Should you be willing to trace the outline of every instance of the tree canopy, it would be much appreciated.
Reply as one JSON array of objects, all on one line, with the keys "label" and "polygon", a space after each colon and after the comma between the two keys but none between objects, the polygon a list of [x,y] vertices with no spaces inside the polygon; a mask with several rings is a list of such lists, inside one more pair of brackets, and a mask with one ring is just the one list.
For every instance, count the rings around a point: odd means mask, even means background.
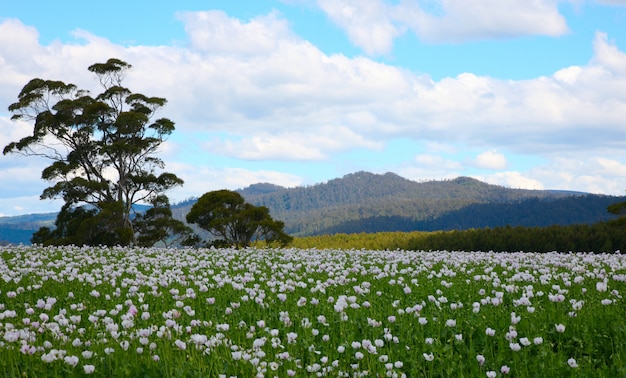
[{"label": "tree canopy", "polygon": [[186,222],[196,224],[229,245],[241,248],[249,246],[252,241],[259,239],[265,240],[268,244],[277,243],[281,245],[287,245],[293,239],[283,231],[284,222],[271,219],[268,208],[264,206],[255,206],[245,202],[244,198],[238,193],[230,190],[219,190],[206,193],[198,199],[186,216]]},{"label": "tree canopy", "polygon": [[[150,201],[172,187],[183,184],[182,180],[172,173],[160,172],[164,167],[164,162],[155,155],[159,147],[174,130],[174,123],[166,118],[155,118],[156,112],[166,104],[166,99],[158,97],[149,97],[139,93],[134,93],[121,85],[131,65],[113,57],[106,62],[91,65],[88,70],[96,75],[103,91],[95,96],[73,84],[36,78],[28,82],[19,93],[17,102],[10,105],[9,109],[13,114],[12,119],[33,122],[33,134],[5,146],[3,154],[14,153],[48,158],[52,163],[42,171],[42,178],[52,183],[41,195],[42,199],[62,198],[65,203],[57,221],[74,229],[81,229],[81,225],[76,225],[64,218],[76,216],[78,222],[98,223],[98,234],[108,236],[101,238],[87,238],[87,243],[102,244],[132,244],[135,240],[135,232],[132,221],[133,204]],[[62,230],[47,236],[63,244],[66,231]],[[75,208],[87,205],[86,211],[76,211]],[[90,228],[83,224],[82,229]]]}]

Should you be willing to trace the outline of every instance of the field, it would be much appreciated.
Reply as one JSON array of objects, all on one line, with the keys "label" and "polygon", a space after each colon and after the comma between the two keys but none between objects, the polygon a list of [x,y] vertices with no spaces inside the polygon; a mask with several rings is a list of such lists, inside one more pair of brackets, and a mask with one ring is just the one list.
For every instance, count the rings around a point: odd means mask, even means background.
[{"label": "field", "polygon": [[200,250],[14,246],[0,248],[0,371],[7,377],[67,377],[88,375],[102,377],[317,377],[493,377],[506,375],[520,377],[626,377],[626,305],[621,295],[626,291],[626,257],[618,254],[494,253],[291,249],[204,249]]}]

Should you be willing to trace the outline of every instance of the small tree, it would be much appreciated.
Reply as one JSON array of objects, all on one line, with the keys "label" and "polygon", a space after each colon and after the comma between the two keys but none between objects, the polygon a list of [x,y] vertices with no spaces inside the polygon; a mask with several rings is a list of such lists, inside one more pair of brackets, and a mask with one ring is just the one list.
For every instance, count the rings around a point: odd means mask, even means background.
[{"label": "small tree", "polygon": [[181,245],[192,246],[198,244],[200,240],[193,230],[181,221],[173,218],[169,201],[166,195],[161,195],[154,198],[151,202],[153,207],[149,209],[143,214],[138,214],[133,221],[134,227],[138,235],[136,239],[139,246],[147,247],[151,247],[160,242],[166,247],[179,244]]},{"label": "small tree", "polygon": [[[65,202],[61,217],[78,216],[78,220],[97,223],[99,233],[107,234],[106,244],[115,243],[129,244],[133,242],[135,233],[130,219],[134,204],[148,200],[177,185],[182,185],[183,181],[171,173],[156,173],[165,166],[162,160],[154,156],[159,146],[174,129],[174,123],[166,118],[154,119],[156,112],[167,103],[165,99],[132,92],[121,85],[131,65],[118,59],[110,59],[105,63],[98,63],[87,68],[99,78],[103,92],[93,97],[86,91],[60,81],[33,79],[22,88],[17,102],[9,106],[13,120],[24,120],[34,123],[33,134],[6,145],[3,154],[14,153],[48,158],[52,163],[42,171],[42,178],[54,184],[42,192],[41,198],[62,198]],[[54,237],[60,237],[57,243],[65,243],[64,237],[69,235],[64,230],[61,234],[49,232],[49,243],[54,243]],[[85,213],[72,210],[85,204],[96,212],[85,218]],[[67,219],[59,219],[59,223],[70,225]],[[88,244],[97,239],[86,238]]]},{"label": "small tree", "polygon": [[196,224],[229,245],[233,245],[237,248],[243,248],[249,246],[251,242],[257,239],[264,239],[268,244],[275,243],[284,246],[291,242],[292,238],[283,231],[285,223],[271,219],[268,208],[264,206],[255,206],[246,202],[239,193],[228,190],[219,190],[206,193],[194,204],[186,217],[188,223]]}]

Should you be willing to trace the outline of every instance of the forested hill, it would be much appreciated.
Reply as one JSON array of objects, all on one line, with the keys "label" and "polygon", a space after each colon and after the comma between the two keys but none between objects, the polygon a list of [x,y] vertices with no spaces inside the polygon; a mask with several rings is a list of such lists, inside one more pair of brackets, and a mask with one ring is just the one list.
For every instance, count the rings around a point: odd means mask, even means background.
[{"label": "forested hill", "polygon": [[324,183],[306,187],[286,188],[270,184],[256,184],[239,191],[251,204],[268,206],[272,216],[285,222],[287,232],[296,236],[344,232],[410,231],[415,230],[457,229],[506,225],[539,226],[557,224],[593,223],[614,218],[605,210],[608,205],[625,199],[620,197],[591,195],[577,192],[561,191],[512,189],[489,184],[467,177],[438,181],[413,182],[390,172],[382,175],[365,172],[358,172]]},{"label": "forested hill", "polygon": [[[317,185],[289,188],[265,183],[255,184],[238,191],[251,204],[268,206],[272,218],[285,221],[285,232],[295,236],[343,233],[377,232],[384,231],[445,230],[505,226],[540,226],[596,223],[615,218],[606,210],[610,204],[626,201],[625,197],[593,195],[578,192],[526,190],[512,189],[489,184],[467,177],[438,181],[414,182],[392,173],[380,174],[358,172]],[[0,218],[0,241],[29,243],[32,233],[42,226],[52,226],[56,214],[35,214],[26,216]],[[182,221],[196,199],[190,199],[172,206],[173,215]]]}]

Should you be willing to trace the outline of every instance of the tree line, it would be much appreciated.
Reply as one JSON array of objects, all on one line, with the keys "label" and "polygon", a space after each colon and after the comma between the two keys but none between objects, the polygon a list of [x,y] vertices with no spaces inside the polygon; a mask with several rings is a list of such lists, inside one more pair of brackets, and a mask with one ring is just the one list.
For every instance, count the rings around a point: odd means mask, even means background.
[{"label": "tree line", "polygon": [[447,250],[452,251],[485,251],[508,252],[522,251],[529,252],[585,252],[610,253],[626,251],[626,223],[619,221],[610,221],[591,224],[540,227],[506,226],[502,227],[461,230],[424,232],[420,231],[406,232],[387,232],[346,234],[342,233],[299,237],[295,238],[292,245],[299,248],[338,249],[404,250],[425,251]]}]

